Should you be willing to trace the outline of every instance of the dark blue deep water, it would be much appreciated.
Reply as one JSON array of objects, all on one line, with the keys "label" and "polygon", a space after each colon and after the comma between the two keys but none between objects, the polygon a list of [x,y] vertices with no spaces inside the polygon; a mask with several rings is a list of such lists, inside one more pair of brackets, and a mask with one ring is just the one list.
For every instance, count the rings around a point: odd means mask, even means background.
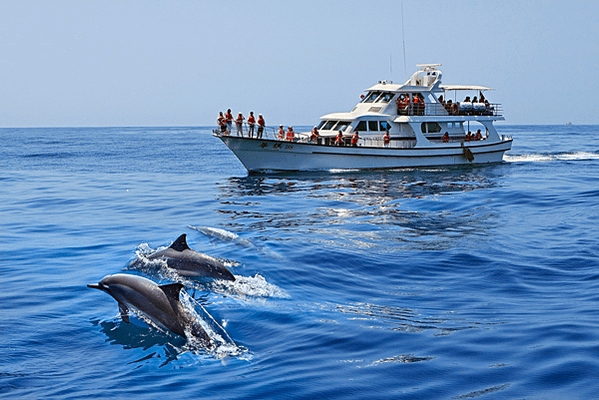
[{"label": "dark blue deep water", "polygon": [[[599,126],[502,126],[497,130],[514,138],[514,145],[502,164],[481,167],[437,168],[391,171],[248,175],[238,160],[205,128],[104,128],[0,129],[0,398],[71,398],[342,399],[599,398]],[[142,316],[133,316],[130,325],[122,321],[115,301],[107,294],[85,287],[111,273],[140,274],[160,283],[182,281],[187,287],[182,299],[201,316],[204,308],[229,336],[214,348],[204,348],[146,322]],[[128,264],[144,253],[168,245],[184,232],[191,248],[222,259],[238,278],[234,284],[204,279],[183,279],[158,267],[133,269]]]}]

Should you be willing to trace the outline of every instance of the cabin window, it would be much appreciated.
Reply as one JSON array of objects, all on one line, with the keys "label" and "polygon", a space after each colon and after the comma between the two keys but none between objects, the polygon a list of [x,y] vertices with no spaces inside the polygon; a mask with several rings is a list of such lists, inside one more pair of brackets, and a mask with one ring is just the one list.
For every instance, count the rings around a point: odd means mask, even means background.
[{"label": "cabin window", "polygon": [[366,121],[360,121],[356,127],[355,130],[358,131],[367,131],[367,126]]},{"label": "cabin window", "polygon": [[327,121],[323,128],[323,130],[331,130],[331,128],[339,121]]},{"label": "cabin window", "polygon": [[320,130],[324,124],[325,122],[326,121],[322,121],[317,125],[317,129]]},{"label": "cabin window", "polygon": [[377,91],[375,92],[370,92],[366,98],[365,97],[364,103],[370,103],[374,102],[377,97],[382,93]]},{"label": "cabin window", "polygon": [[370,131],[378,131],[378,121],[368,121],[369,132]]},{"label": "cabin window", "polygon": [[349,122],[345,121],[341,121],[335,126],[334,130],[339,131],[339,130],[344,131],[347,127],[349,124]]},{"label": "cabin window", "polygon": [[389,123],[385,121],[381,121],[380,124],[380,129],[381,131],[385,131],[390,130],[391,127]]},{"label": "cabin window", "polygon": [[423,122],[421,125],[421,129],[422,133],[437,133],[441,131],[441,128],[439,124],[435,122],[431,123],[432,122],[425,123],[427,122]]}]

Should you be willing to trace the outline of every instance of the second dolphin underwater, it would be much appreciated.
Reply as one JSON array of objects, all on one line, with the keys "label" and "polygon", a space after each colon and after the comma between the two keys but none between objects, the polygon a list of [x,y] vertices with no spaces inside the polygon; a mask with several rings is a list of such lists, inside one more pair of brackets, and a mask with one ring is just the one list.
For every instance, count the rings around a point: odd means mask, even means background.
[{"label": "second dolphin underwater", "polygon": [[[186,241],[186,234],[181,234],[168,248],[157,251],[144,257],[148,260],[164,260],[169,268],[175,269],[181,276],[196,277],[200,277],[204,276],[231,281],[235,281],[235,277],[225,265],[214,257],[201,253],[189,248]],[[136,260],[133,264],[140,261]]]}]

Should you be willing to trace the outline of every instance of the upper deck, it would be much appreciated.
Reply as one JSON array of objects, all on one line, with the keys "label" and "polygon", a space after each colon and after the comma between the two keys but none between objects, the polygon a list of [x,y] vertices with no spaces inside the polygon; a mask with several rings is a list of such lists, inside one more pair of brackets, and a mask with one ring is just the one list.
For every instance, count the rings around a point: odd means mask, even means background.
[{"label": "upper deck", "polygon": [[[362,116],[399,116],[422,117],[431,116],[464,117],[469,120],[471,116],[482,117],[486,119],[502,119],[502,106],[497,103],[489,103],[485,98],[483,92],[493,90],[488,87],[476,85],[441,85],[442,72],[436,69],[441,64],[425,64],[417,66],[422,68],[414,73],[403,85],[385,81],[381,81],[366,90],[366,94],[362,96],[361,101],[348,113],[338,113],[326,115],[320,119],[327,119],[334,118],[348,120],[354,120]],[[463,94],[472,94],[472,99],[468,95],[462,100],[458,98],[458,93]],[[453,99],[448,98],[453,95]]]}]

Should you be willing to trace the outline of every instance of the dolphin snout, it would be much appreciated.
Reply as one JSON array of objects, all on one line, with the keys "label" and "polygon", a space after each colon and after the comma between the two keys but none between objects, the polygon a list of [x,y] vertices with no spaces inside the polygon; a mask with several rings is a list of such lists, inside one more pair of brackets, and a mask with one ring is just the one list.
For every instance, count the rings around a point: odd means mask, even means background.
[{"label": "dolphin snout", "polygon": [[87,284],[87,287],[101,290],[105,290],[105,286],[98,283],[99,284]]}]

